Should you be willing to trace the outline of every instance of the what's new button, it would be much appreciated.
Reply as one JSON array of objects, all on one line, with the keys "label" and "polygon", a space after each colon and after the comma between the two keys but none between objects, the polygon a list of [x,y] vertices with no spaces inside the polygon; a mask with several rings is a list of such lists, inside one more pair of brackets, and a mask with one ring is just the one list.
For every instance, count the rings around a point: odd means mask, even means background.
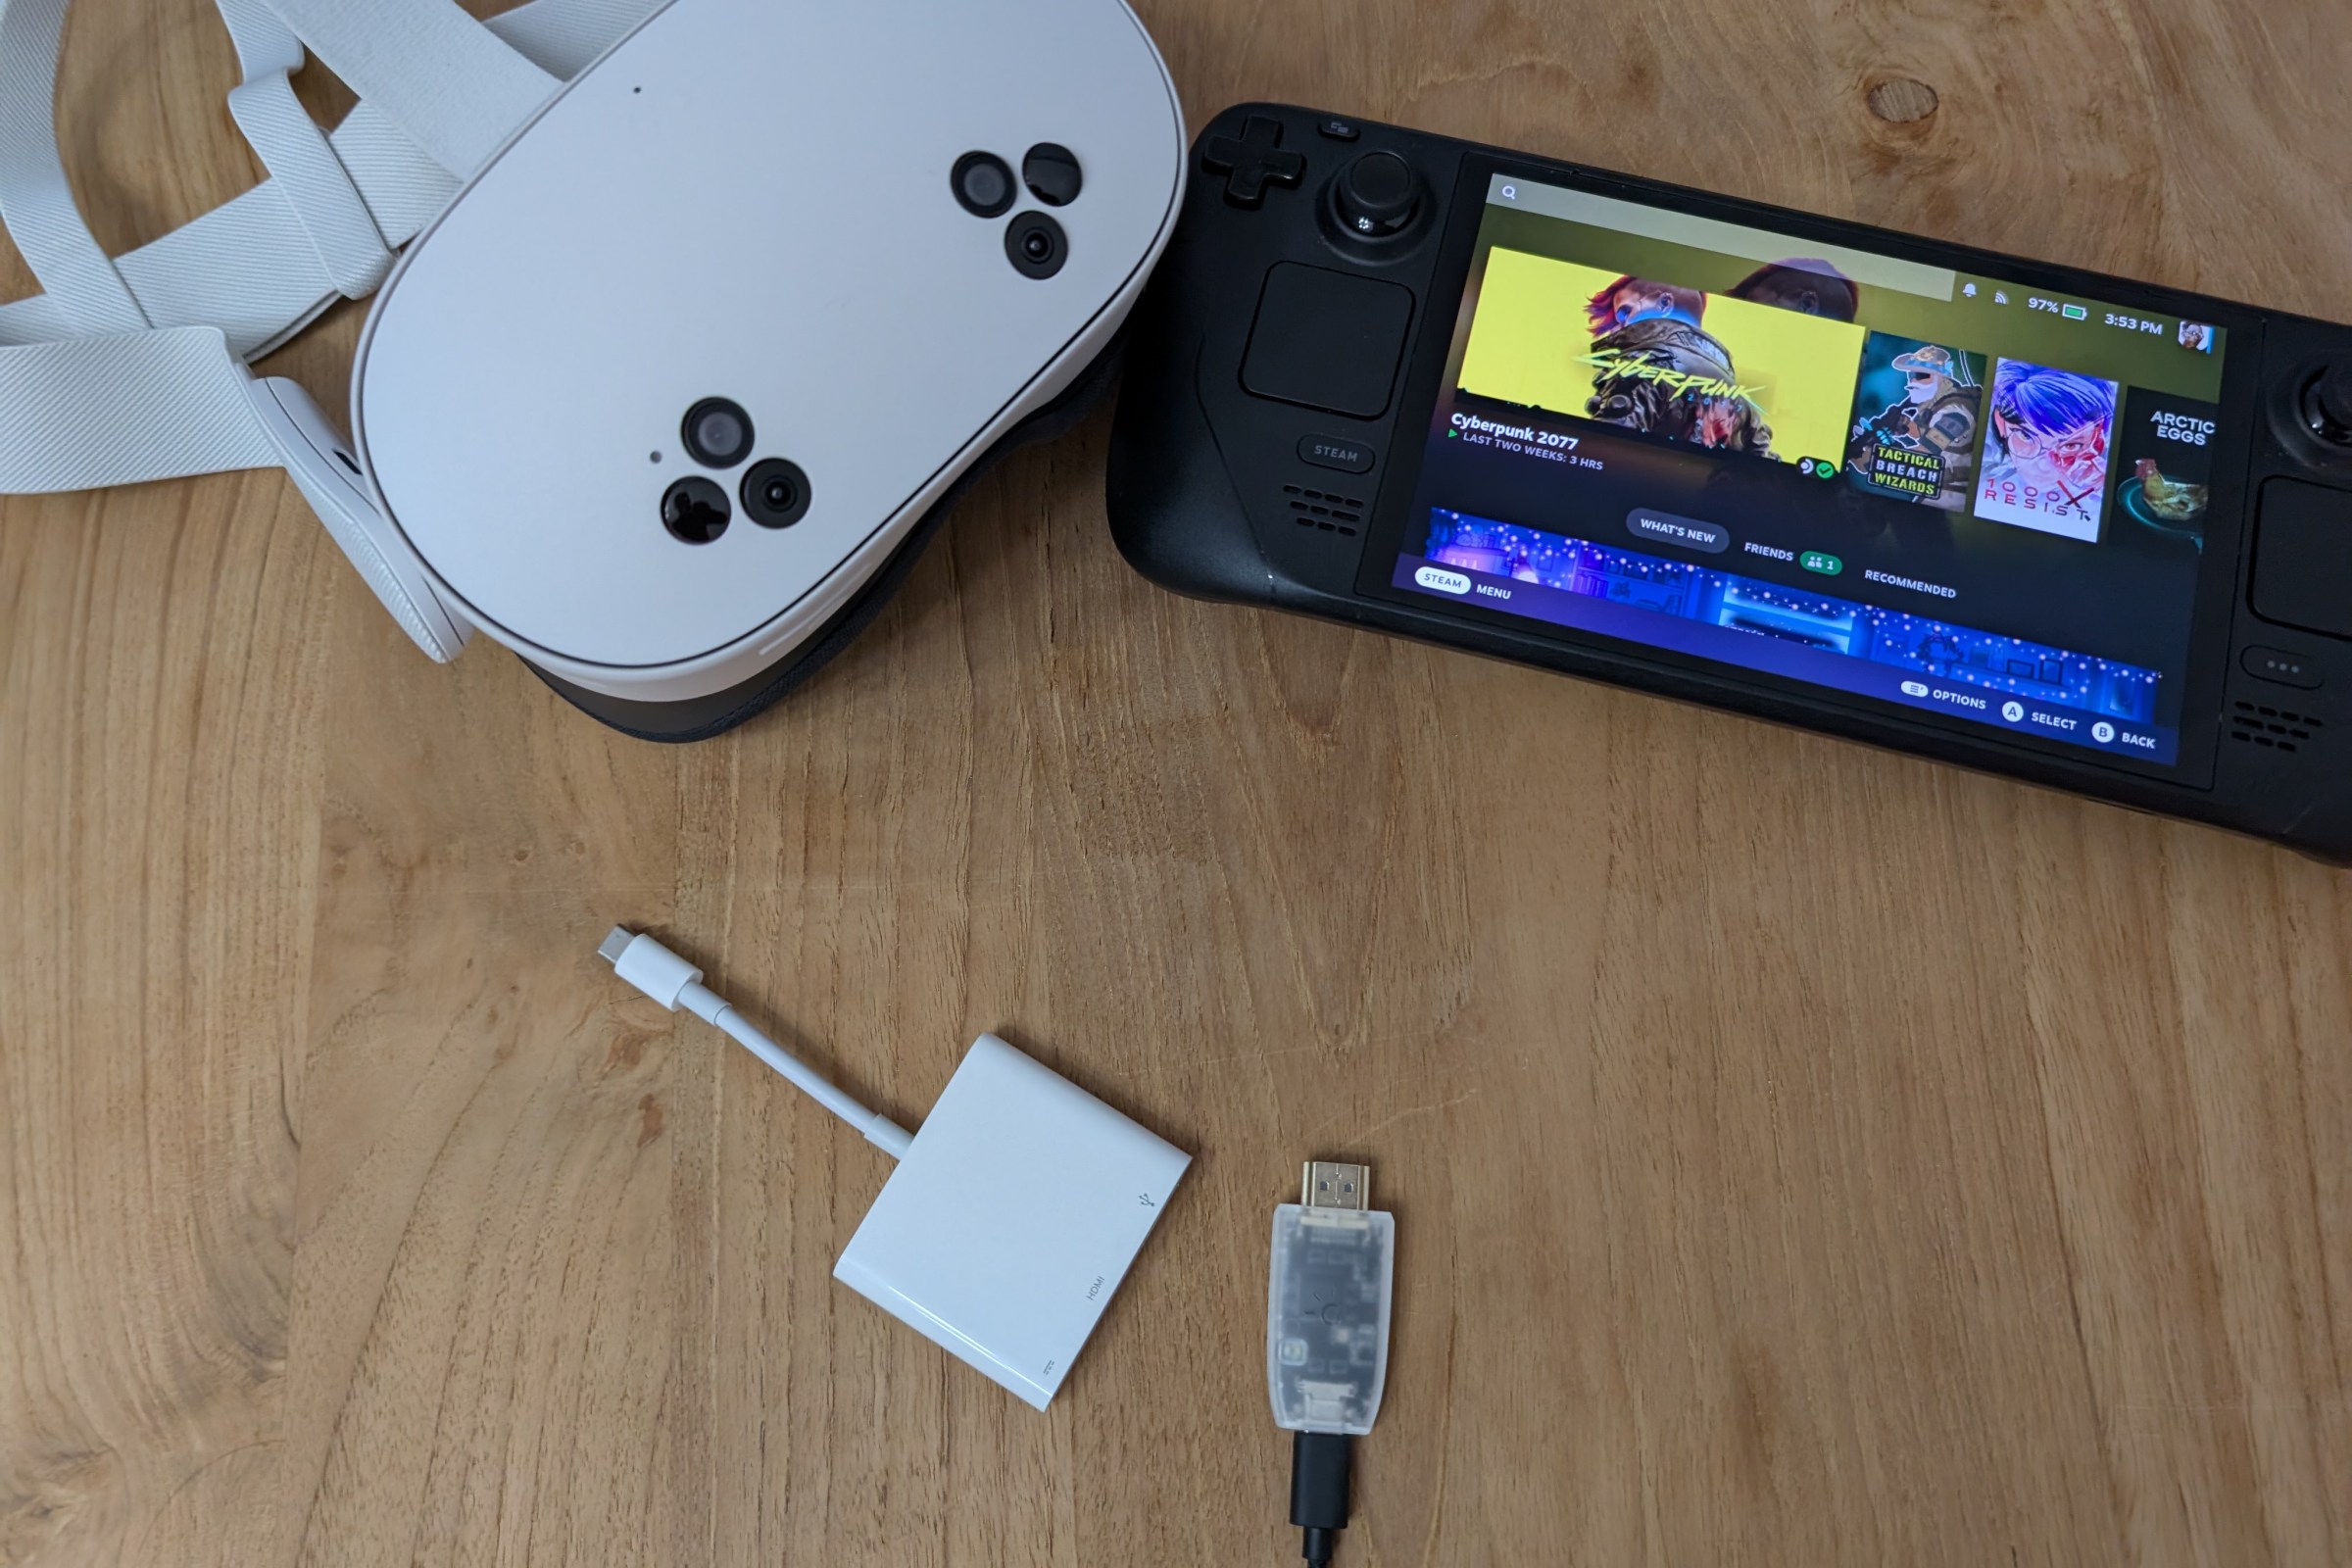
[{"label": "what's new button", "polygon": [[1643,539],[1711,554],[1727,551],[1731,542],[1730,531],[1722,525],[1647,509],[1638,509],[1628,514],[1627,525],[1633,534]]},{"label": "what's new button", "polygon": [[1335,436],[1309,434],[1300,440],[1298,447],[1298,458],[1310,465],[1350,473],[1367,473],[1375,465],[1376,458],[1372,449],[1364,443]]}]

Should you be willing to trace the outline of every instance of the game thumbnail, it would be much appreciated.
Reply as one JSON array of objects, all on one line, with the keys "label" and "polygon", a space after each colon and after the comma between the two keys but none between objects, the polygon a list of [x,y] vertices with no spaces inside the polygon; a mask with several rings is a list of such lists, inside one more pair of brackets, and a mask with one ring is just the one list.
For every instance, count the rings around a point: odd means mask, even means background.
[{"label": "game thumbnail", "polygon": [[1998,362],[1986,406],[1988,415],[1976,516],[2089,542],[2098,540],[2110,463],[2110,442],[2119,390],[2115,382],[2005,358]]},{"label": "game thumbnail", "polygon": [[1845,462],[1846,472],[1859,489],[1951,511],[1967,508],[1978,466],[1984,360],[1981,355],[1908,338],[1873,332],[1865,344]]},{"label": "game thumbnail", "polygon": [[1852,323],[1660,280],[1633,277],[1504,249],[1491,251],[1460,373],[1462,391],[1514,404],[1539,407],[1710,450],[1740,453],[1789,463],[1826,458],[1842,450],[1854,376],[1866,332]]},{"label": "game thumbnail", "polygon": [[2201,552],[2220,410],[2214,406],[2144,389],[2132,390],[2118,431],[2116,468],[2121,477],[2116,494],[2116,526],[2149,530],[2142,538],[2183,541]]}]

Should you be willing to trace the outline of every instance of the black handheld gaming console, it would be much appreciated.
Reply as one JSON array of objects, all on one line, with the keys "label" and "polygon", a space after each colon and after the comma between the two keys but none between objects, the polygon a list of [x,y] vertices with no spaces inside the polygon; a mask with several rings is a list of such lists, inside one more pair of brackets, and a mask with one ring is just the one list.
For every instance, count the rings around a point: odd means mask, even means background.
[{"label": "black handheld gaming console", "polygon": [[1138,315],[1111,448],[1108,516],[1126,558],[1153,581],[1205,598],[1271,605],[1767,717],[2260,836],[2352,864],[2352,329],[1292,107],[1244,104],[1205,127],[1177,235]]}]

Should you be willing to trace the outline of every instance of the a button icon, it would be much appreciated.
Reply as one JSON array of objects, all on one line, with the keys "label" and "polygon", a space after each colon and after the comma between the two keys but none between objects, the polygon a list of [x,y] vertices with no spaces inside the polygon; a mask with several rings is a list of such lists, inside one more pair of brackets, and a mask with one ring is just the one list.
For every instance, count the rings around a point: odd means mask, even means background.
[{"label": "a button icon", "polygon": [[1469,594],[1473,585],[1470,578],[1463,574],[1437,566],[1425,564],[1417,569],[1413,579],[1416,585],[1425,589],[1458,596]]},{"label": "a button icon", "polygon": [[1499,192],[1504,200],[1515,200],[1517,194],[1515,184],[1504,184]]},{"label": "a button icon", "polygon": [[2109,744],[2115,740],[2117,732],[2115,727],[2112,723],[2102,720],[2093,724],[2091,731],[2093,739],[2101,744]]},{"label": "a button icon", "polygon": [[2026,710],[2022,704],[2013,700],[2004,704],[2001,710],[2002,717],[2012,723],[2020,722],[2025,718]]},{"label": "a button icon", "polygon": [[1930,695],[1930,688],[1926,683],[1910,680],[1906,680],[1901,683],[1900,689],[1905,695],[1915,698],[1924,699]]},{"label": "a button icon", "polygon": [[1834,555],[1817,551],[1807,551],[1800,558],[1800,564],[1806,570],[1826,575],[1838,575],[1842,569],[1842,561]]},{"label": "a button icon", "polygon": [[1972,299],[1976,298],[1979,292],[1978,285],[1973,282],[1964,283],[1962,290],[1964,297]]}]

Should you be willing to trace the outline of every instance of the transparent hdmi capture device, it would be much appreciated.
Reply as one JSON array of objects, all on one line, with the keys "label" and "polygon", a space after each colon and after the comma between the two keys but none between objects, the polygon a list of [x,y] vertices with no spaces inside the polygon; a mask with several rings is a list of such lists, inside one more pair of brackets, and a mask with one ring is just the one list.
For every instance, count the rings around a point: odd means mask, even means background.
[{"label": "transparent hdmi capture device", "polygon": [[1306,1167],[1304,1202],[1278,1205],[1273,1218],[1268,1328],[1268,1384],[1275,1420],[1283,1430],[1361,1436],[1371,1431],[1384,1390],[1393,1282],[1395,1222],[1392,1214],[1367,1208],[1368,1174],[1363,1166],[1316,1163]]}]

